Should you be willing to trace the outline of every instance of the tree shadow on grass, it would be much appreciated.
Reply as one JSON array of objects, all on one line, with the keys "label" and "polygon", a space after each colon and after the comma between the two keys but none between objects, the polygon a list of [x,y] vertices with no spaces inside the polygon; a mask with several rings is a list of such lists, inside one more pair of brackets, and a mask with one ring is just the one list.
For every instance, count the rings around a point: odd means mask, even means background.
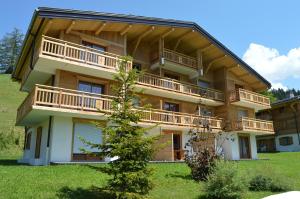
[{"label": "tree shadow on grass", "polygon": [[56,194],[58,198],[63,199],[84,199],[88,198],[95,199],[113,199],[115,198],[114,195],[107,191],[107,190],[93,186],[89,188],[86,189],[78,187],[79,188],[72,188],[65,186],[60,189],[57,194]]},{"label": "tree shadow on grass", "polygon": [[18,160],[10,159],[0,159],[0,166],[21,166],[22,165],[23,166],[27,164],[19,163],[16,161]]},{"label": "tree shadow on grass", "polygon": [[191,175],[189,174],[185,175],[178,172],[174,172],[176,173],[170,173],[165,175],[165,177],[172,178],[180,178],[186,180],[193,180]]}]

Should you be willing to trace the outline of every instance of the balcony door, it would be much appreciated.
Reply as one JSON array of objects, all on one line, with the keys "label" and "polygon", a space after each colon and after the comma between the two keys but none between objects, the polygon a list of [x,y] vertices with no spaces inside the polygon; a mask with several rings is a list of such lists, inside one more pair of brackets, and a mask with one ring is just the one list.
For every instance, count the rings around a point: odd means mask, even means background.
[{"label": "balcony door", "polygon": [[239,136],[239,145],[240,159],[250,159],[251,157],[250,142],[249,136]]},{"label": "balcony door", "polygon": [[[96,84],[87,82],[80,81],[78,85],[78,90],[90,93],[99,94],[104,94],[105,88],[105,86],[100,84]],[[91,108],[100,108],[102,107],[97,107],[97,100],[95,98],[91,97],[92,98],[86,98],[79,100],[80,105],[84,107]]]},{"label": "balcony door", "polygon": [[96,44],[85,41],[82,41],[82,45],[96,50],[93,52],[88,52],[84,55],[80,56],[84,59],[91,63],[103,65],[105,64],[105,57],[98,55],[100,54],[104,54],[102,53],[106,51],[106,48],[103,46]]},{"label": "balcony door", "polygon": [[[176,123],[180,122],[180,120],[179,116],[177,116],[171,113],[167,113],[163,116],[165,117],[162,117],[163,121],[167,122]],[[179,104],[167,102],[165,102],[163,108],[164,110],[174,112],[179,112]]]},{"label": "balcony door", "polygon": [[171,80],[174,80],[179,81],[180,79],[181,78],[177,75],[168,73],[164,73],[164,77],[168,78],[169,80],[164,82],[163,86],[166,88],[169,88],[175,90],[180,90],[179,86],[177,85],[179,84],[173,84],[175,83]]}]

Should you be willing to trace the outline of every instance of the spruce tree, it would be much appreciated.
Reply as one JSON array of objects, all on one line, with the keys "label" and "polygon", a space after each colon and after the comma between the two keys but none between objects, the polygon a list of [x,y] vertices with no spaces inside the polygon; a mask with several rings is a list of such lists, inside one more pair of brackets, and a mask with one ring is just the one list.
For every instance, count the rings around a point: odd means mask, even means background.
[{"label": "spruce tree", "polygon": [[108,118],[108,125],[103,130],[103,144],[92,144],[92,146],[100,149],[100,154],[104,157],[116,157],[116,160],[109,162],[107,167],[102,168],[101,171],[106,173],[112,177],[108,182],[107,190],[114,195],[115,198],[141,198],[151,190],[152,184],[149,178],[152,172],[150,168],[148,168],[148,162],[152,159],[154,137],[145,136],[145,134],[148,129],[138,125],[140,121],[143,108],[135,108],[133,102],[136,96],[135,91],[135,84],[140,74],[134,69],[128,70],[128,64],[132,59],[129,57],[123,57],[118,66],[118,71],[114,78],[115,82],[113,88],[116,97],[113,99],[112,106],[112,111]]}]

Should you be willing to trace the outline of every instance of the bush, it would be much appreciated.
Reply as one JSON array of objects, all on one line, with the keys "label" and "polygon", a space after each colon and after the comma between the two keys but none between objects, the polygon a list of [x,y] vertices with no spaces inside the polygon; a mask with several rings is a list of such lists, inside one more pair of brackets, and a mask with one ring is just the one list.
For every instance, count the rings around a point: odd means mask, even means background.
[{"label": "bush", "polygon": [[254,177],[250,180],[249,185],[249,189],[252,191],[269,191],[271,187],[272,183],[272,179],[269,177],[261,175],[258,175]]},{"label": "bush", "polygon": [[250,180],[249,185],[249,189],[252,191],[267,191],[278,192],[287,191],[291,189],[290,183],[286,181],[282,178],[279,178],[278,175],[274,174],[270,176],[260,174],[255,176]]},{"label": "bush", "polygon": [[215,155],[214,151],[207,149],[200,150],[190,155],[188,154],[186,154],[185,159],[185,161],[190,168],[191,170],[191,174],[193,179],[197,181],[203,181],[207,180],[208,175],[212,172],[216,164],[217,158],[216,153]]},{"label": "bush", "polygon": [[246,189],[246,184],[244,180],[240,177],[237,174],[237,168],[235,164],[230,162],[218,161],[214,170],[209,176],[205,187],[206,195],[208,198],[221,199],[237,199],[241,198]]}]

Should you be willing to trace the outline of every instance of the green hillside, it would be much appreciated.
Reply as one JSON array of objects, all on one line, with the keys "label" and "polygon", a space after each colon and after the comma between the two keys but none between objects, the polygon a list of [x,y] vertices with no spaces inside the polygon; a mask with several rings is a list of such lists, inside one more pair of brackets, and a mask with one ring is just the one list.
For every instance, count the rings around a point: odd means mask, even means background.
[{"label": "green hillside", "polygon": [[24,137],[23,133],[25,128],[19,127],[15,127],[16,112],[18,107],[22,102],[26,95],[27,94],[19,91],[20,84],[11,80],[10,75],[4,74],[0,74],[0,132],[0,153],[11,154],[17,154],[21,151]]}]

